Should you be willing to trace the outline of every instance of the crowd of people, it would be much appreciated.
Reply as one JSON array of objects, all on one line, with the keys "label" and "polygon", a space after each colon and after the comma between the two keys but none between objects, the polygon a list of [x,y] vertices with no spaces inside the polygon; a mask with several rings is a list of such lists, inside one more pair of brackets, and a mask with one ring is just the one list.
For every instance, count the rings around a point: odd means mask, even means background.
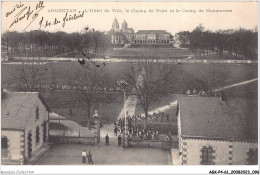
[{"label": "crowd of people", "polygon": [[[150,122],[168,122],[170,121],[170,117],[169,114],[165,114],[164,112],[160,112],[158,113],[153,113],[152,115],[148,115],[147,117],[147,121]],[[136,114],[138,115],[134,115],[131,117],[130,118],[132,121],[137,122],[145,121],[145,116],[140,114]]]},{"label": "crowd of people", "polygon": [[[90,91],[92,87],[86,87],[88,86],[80,87],[69,85],[49,84],[30,85],[22,84],[10,84],[9,87],[14,88],[19,88],[21,89],[26,88],[37,89],[54,90],[76,90],[78,89],[83,90]],[[106,91],[104,92],[111,91],[122,91],[124,90],[120,87],[93,87],[93,90],[96,91]]]},{"label": "crowd of people", "polygon": [[159,131],[154,129],[147,130],[145,129],[141,130],[140,128],[140,131],[137,127],[136,129],[132,130],[129,131],[129,138],[132,140],[159,140]]},{"label": "crowd of people", "polygon": [[[128,139],[137,140],[159,140],[159,130],[153,129],[145,129],[138,127],[134,125],[131,117],[128,117],[127,120]],[[125,125],[125,118],[121,118],[115,122],[114,125],[114,134],[115,136],[119,135],[119,137],[123,137],[121,136],[124,135]]]},{"label": "crowd of people", "polygon": [[[147,118],[147,122],[157,122],[155,123],[164,122],[168,122],[172,120],[169,115],[170,114],[165,114],[164,112],[160,112],[158,113],[153,113],[152,115],[148,115]],[[145,120],[145,116],[140,114],[136,114],[131,116],[127,115],[127,119],[128,127],[131,127],[133,123],[138,122],[144,122]],[[115,125],[113,126],[117,126],[119,132],[120,131],[124,129],[125,121],[125,117],[121,118],[113,124]]]},{"label": "crowd of people", "polygon": [[205,96],[206,94],[206,92],[202,90],[198,91],[195,89],[191,90],[189,88],[186,92],[187,95],[194,95]]}]

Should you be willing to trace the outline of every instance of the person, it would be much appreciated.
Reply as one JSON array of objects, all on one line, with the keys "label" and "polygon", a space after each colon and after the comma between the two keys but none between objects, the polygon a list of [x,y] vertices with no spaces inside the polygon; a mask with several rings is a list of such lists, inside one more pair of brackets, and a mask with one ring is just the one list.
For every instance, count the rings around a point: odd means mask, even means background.
[{"label": "person", "polygon": [[109,145],[109,138],[108,133],[105,138],[106,142],[106,145]]},{"label": "person", "polygon": [[166,119],[168,122],[169,120],[169,114],[167,114]]},{"label": "person", "polygon": [[121,145],[122,138],[120,134],[118,137],[118,146],[122,146]]},{"label": "person", "polygon": [[86,152],[85,149],[82,153],[82,163],[86,163]]},{"label": "person", "polygon": [[114,132],[115,136],[117,136],[117,127],[115,125]]},{"label": "person", "polygon": [[87,156],[88,160],[89,165],[90,164],[93,164],[92,155],[90,151],[89,152]]}]

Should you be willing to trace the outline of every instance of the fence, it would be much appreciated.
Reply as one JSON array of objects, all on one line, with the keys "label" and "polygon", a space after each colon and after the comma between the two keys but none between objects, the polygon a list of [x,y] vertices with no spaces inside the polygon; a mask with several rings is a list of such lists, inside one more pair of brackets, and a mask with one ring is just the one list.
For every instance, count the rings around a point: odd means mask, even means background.
[{"label": "fence", "polygon": [[[171,121],[169,122],[147,122],[146,127],[147,130],[155,130],[159,131],[160,134],[168,134],[170,130],[172,133],[172,134],[176,135],[177,133],[177,122],[175,121]],[[135,122],[131,122],[131,123],[133,126],[142,130],[144,128],[145,122],[146,121],[133,121]]]},{"label": "fence", "polygon": [[145,140],[147,141],[142,140],[136,141],[130,140],[128,145],[130,146],[128,147],[139,148],[150,148],[165,149],[178,148],[178,142],[169,142],[157,141]]}]

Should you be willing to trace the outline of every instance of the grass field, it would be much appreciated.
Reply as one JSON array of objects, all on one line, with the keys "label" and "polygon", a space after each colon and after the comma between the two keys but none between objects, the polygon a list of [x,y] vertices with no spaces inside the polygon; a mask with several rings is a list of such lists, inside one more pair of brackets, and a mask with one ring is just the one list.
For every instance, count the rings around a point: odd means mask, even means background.
[{"label": "grass field", "polygon": [[[179,94],[184,92],[188,89],[192,89],[194,88],[198,90],[205,88],[206,81],[205,77],[208,71],[208,64],[168,64],[174,71],[166,88],[170,90],[172,94]],[[46,101],[53,111],[73,120],[77,122],[85,120],[86,110],[83,110],[73,102],[71,101],[72,97],[69,93],[63,92],[52,91],[45,94],[44,95]],[[221,85],[223,86],[259,77],[258,76],[257,69],[257,64],[217,64],[213,66],[216,68],[217,72],[223,75]],[[105,123],[113,122],[118,115],[123,105],[123,94],[113,94],[108,101],[103,101],[97,106],[92,109],[91,114],[94,114],[94,110],[98,110],[103,119],[104,124]],[[51,62],[43,66],[44,69],[47,68],[46,75],[48,83],[57,82],[60,84],[65,84],[70,80],[67,78],[70,73],[71,67],[78,62]],[[105,73],[108,84],[105,86],[112,87],[116,87],[116,81],[119,80],[125,79],[124,74],[125,71],[128,67],[128,63],[108,63],[105,68]],[[9,83],[10,79],[16,70],[16,65],[6,64],[2,64],[1,75],[3,87]],[[239,92],[231,90],[229,91],[235,96],[244,96],[257,97],[257,83],[253,86],[241,87]],[[151,105],[151,109],[165,105],[170,102],[173,98],[167,97],[156,100],[158,101]],[[75,115],[73,117],[69,115],[69,109],[72,108]],[[137,105],[137,114],[141,110],[140,105]],[[174,109],[170,113],[174,115]]]},{"label": "grass field", "polygon": [[[168,64],[169,68],[173,69],[173,74],[169,80],[170,84],[169,88],[174,92],[171,93],[182,93],[182,89],[186,90],[188,88],[194,88],[199,89],[204,87],[206,79],[209,69],[209,64],[191,64]],[[221,81],[221,86],[227,85],[238,82],[252,79],[258,77],[257,68],[257,64],[215,64],[216,73],[222,74]],[[78,62],[51,62],[44,65],[44,69],[47,68],[46,75],[47,83],[56,82],[59,84],[66,84],[70,79],[68,78],[71,72],[71,67]],[[128,68],[128,63],[108,63],[105,68],[104,73],[108,81],[106,86],[112,87],[117,87],[116,81],[120,80],[125,79],[124,73]],[[12,76],[16,70],[16,65],[12,65],[2,64],[2,70],[1,68],[2,78],[2,85],[9,83]]]}]

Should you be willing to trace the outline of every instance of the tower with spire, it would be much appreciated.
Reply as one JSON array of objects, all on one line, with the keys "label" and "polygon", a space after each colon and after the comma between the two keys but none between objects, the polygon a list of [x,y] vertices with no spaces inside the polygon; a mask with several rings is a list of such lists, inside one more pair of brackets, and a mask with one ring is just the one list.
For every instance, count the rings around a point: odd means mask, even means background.
[{"label": "tower with spire", "polygon": [[119,31],[120,29],[119,28],[119,24],[117,18],[115,18],[112,24],[112,30],[115,31]]},{"label": "tower with spire", "polygon": [[122,31],[124,32],[128,27],[128,25],[126,21],[125,22],[125,18],[122,24]]},{"label": "tower with spire", "polygon": [[125,20],[122,22],[122,26],[120,29],[119,24],[117,18],[115,17],[113,22],[112,24],[112,28],[110,32],[111,36],[111,43],[114,44],[129,44],[133,42],[134,34],[134,30],[132,28],[128,28],[128,25],[126,21]]}]

